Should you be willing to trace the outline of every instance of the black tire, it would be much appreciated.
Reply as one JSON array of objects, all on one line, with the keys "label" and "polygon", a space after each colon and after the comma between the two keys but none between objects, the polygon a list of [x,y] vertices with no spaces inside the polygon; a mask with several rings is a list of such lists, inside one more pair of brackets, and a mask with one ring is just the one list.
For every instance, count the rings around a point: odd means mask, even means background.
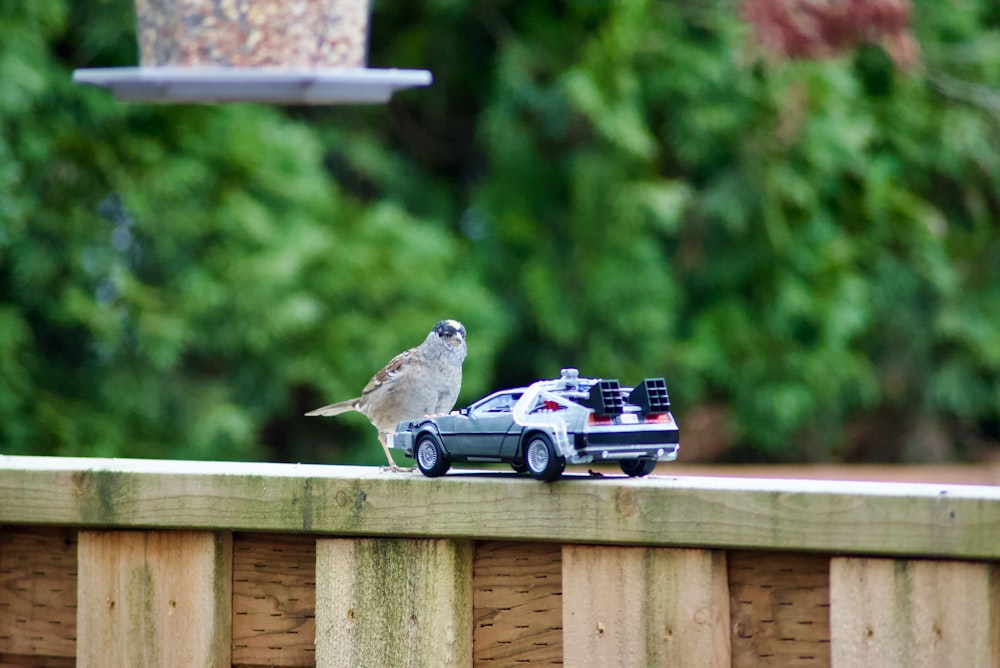
[{"label": "black tire", "polygon": [[631,477],[641,477],[649,475],[655,468],[657,463],[657,459],[635,459],[631,460],[620,460],[620,467],[625,474]]},{"label": "black tire", "polygon": [[548,436],[542,433],[535,433],[528,438],[524,446],[524,462],[529,474],[538,480],[547,481],[557,480],[561,475],[565,466],[565,461],[557,455],[551,440]]},{"label": "black tire", "polygon": [[443,475],[449,470],[451,463],[449,458],[443,451],[436,438],[426,433],[419,436],[414,451],[414,457],[417,462],[417,466],[421,473],[428,477],[437,477]]}]

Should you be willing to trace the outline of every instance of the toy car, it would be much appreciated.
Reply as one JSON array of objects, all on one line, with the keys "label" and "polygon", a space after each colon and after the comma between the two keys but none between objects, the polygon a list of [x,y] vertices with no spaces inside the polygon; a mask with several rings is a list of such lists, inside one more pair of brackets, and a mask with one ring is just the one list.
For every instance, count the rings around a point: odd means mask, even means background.
[{"label": "toy car", "polygon": [[679,447],[679,429],[672,415],[665,382],[660,378],[650,378],[634,388],[620,386],[617,380],[581,378],[576,369],[563,369],[559,379],[537,381],[530,386],[497,391],[449,415],[402,421],[389,439],[390,447],[402,450],[407,457],[415,458],[419,469],[426,476],[439,476],[447,472],[453,462],[507,462],[519,473],[527,472],[538,480],[552,481],[560,477],[566,465],[616,460],[628,476],[645,476],[652,472],[657,462],[676,460]]}]

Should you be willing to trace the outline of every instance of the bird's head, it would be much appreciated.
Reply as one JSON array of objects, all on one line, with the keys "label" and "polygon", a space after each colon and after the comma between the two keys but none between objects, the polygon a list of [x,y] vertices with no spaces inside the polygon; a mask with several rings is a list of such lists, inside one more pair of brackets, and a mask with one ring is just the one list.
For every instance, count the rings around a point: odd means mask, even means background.
[{"label": "bird's head", "polygon": [[440,321],[435,325],[431,333],[433,336],[437,336],[440,341],[456,346],[460,346],[465,343],[466,335],[466,331],[463,325],[459,321],[449,319]]}]

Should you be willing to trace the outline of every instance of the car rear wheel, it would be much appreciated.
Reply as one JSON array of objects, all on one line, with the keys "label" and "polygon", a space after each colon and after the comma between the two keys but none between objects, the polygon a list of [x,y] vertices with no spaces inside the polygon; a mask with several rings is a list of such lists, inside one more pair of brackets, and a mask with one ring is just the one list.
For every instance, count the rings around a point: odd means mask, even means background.
[{"label": "car rear wheel", "polygon": [[538,433],[531,436],[527,442],[524,452],[524,461],[529,473],[538,480],[551,481],[558,479],[564,470],[565,462],[557,456],[551,441],[546,435]]},{"label": "car rear wheel", "polygon": [[634,459],[632,460],[624,460],[620,461],[620,467],[624,473],[631,477],[642,477],[650,474],[655,468],[658,460],[652,459]]},{"label": "car rear wheel", "polygon": [[414,454],[417,462],[417,466],[421,473],[429,477],[437,477],[447,472],[450,467],[450,461],[443,451],[435,438],[428,434],[424,434],[418,439]]}]

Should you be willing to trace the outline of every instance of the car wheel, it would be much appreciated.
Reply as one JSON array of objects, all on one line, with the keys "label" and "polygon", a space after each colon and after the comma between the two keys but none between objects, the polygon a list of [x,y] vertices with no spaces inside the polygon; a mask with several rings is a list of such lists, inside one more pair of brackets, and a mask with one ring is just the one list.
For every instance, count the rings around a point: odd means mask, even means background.
[{"label": "car wheel", "polygon": [[414,454],[417,462],[417,466],[421,473],[429,477],[437,477],[447,472],[450,467],[450,461],[433,436],[425,434],[419,437]]},{"label": "car wheel", "polygon": [[631,477],[640,477],[648,475],[654,470],[657,463],[657,459],[634,459],[632,460],[624,460],[620,461],[620,467],[624,473]]},{"label": "car wheel", "polygon": [[557,456],[551,441],[546,435],[538,433],[531,436],[527,442],[524,451],[524,461],[529,473],[537,479],[545,481],[552,481],[557,479],[561,476],[566,462]]}]

